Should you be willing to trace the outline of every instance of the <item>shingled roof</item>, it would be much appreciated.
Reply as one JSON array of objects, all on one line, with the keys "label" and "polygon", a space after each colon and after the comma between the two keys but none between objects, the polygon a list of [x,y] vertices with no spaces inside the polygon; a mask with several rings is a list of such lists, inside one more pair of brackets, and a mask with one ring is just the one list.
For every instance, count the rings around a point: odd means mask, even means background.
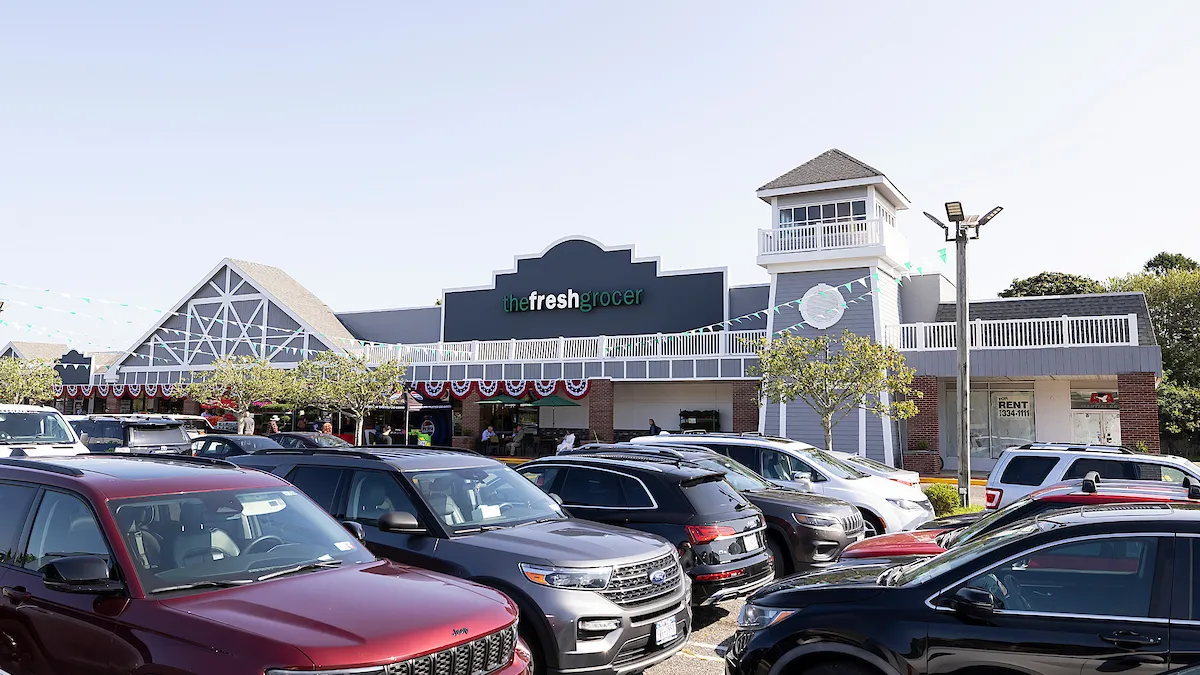
[{"label": "shingled roof", "polygon": [[7,352],[10,347],[16,356],[23,359],[44,361],[50,363],[58,361],[70,348],[65,344],[37,342],[11,341],[1,353]]},{"label": "shingled roof", "polygon": [[229,259],[230,263],[258,286],[272,295],[281,303],[317,331],[332,340],[332,346],[344,348],[355,342],[355,338],[340,321],[329,306],[281,269],[263,264],[241,260]]},{"label": "shingled roof", "polygon": [[759,188],[759,191],[818,184],[837,181],[869,178],[884,175],[883,173],[840,150],[835,148],[827,151],[782,175]]}]

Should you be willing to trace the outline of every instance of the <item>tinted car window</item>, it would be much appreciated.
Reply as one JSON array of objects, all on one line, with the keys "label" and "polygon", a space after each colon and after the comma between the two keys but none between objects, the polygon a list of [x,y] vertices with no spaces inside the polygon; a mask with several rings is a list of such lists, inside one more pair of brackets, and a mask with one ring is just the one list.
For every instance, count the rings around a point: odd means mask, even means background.
[{"label": "tinted car window", "polygon": [[565,503],[586,506],[609,507],[651,507],[652,503],[649,496],[635,479],[607,471],[573,467],[568,470],[563,486],[561,496]]},{"label": "tinted car window", "polygon": [[230,452],[234,450],[225,440],[209,439],[204,442],[199,454],[202,456],[215,457],[224,457],[230,454],[243,454],[239,452]]},{"label": "tinted car window", "polygon": [[1064,476],[1065,479],[1082,478],[1092,471],[1097,471],[1102,479],[1137,480],[1163,480],[1163,471],[1159,465],[1125,460],[1101,459],[1087,457],[1074,460]]},{"label": "tinted car window", "polygon": [[721,448],[715,448],[718,452],[722,452],[736,461],[757,472],[760,468],[757,449],[752,447],[742,446],[725,446]]},{"label": "tinted car window", "polygon": [[406,512],[416,517],[418,513],[409,496],[391,473],[379,471],[355,471],[351,481],[349,504],[346,517],[366,525],[376,525],[380,516],[391,511]]},{"label": "tinted car window", "polygon": [[331,513],[335,512],[334,503],[337,490],[343,471],[337,468],[314,466],[297,466],[285,478],[301,490],[326,511]]},{"label": "tinted car window", "polygon": [[124,445],[124,439],[121,424],[117,422],[107,421],[93,422],[89,421],[80,425],[77,429],[78,434],[87,433],[89,437],[87,443],[88,448],[93,452],[111,452],[116,448]]},{"label": "tinted car window", "polygon": [[3,507],[0,511],[0,562],[7,563],[16,562],[17,556],[15,549],[22,528],[27,518],[30,506],[36,491],[35,487],[12,484],[0,484],[0,503]]},{"label": "tinted car window", "polygon": [[561,467],[543,466],[529,467],[521,470],[521,475],[543,490],[548,492],[554,484],[555,479],[561,471]]},{"label": "tinted car window", "polygon": [[967,585],[989,591],[1006,609],[1046,613],[1097,616],[1148,617],[1153,585],[1157,537],[1111,538],[1062,544],[1033,552],[997,566],[969,581]]},{"label": "tinted car window", "polygon": [[36,571],[58,558],[76,555],[96,555],[107,561],[111,560],[108,548],[93,514],[87,504],[77,497],[63,493],[48,491],[41,501],[31,532],[25,558],[24,567]]},{"label": "tinted car window", "polygon": [[1011,458],[1006,467],[999,482],[1014,485],[1040,486],[1059,460],[1054,457],[1018,455]]},{"label": "tinted car window", "polygon": [[281,445],[268,437],[247,437],[239,439],[236,444],[243,450],[249,452],[254,452],[266,449],[278,449]]},{"label": "tinted car window", "polygon": [[744,508],[750,504],[733,486],[723,479],[705,481],[697,484],[683,486],[682,491],[698,515],[726,514],[740,507]]}]

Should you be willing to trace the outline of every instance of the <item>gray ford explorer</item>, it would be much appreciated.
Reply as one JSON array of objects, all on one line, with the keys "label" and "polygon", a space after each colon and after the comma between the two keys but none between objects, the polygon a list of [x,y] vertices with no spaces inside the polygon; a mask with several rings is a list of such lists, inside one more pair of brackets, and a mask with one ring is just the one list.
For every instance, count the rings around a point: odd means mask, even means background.
[{"label": "gray ford explorer", "polygon": [[533,653],[533,670],[535,674],[618,675],[640,671],[673,655],[685,644],[691,627],[690,579],[682,571],[675,548],[659,537],[624,528],[570,518],[556,501],[500,461],[465,451],[427,448],[395,448],[387,449],[307,449],[267,450],[230,459],[236,464],[264,470],[286,478],[363,539],[369,549],[380,557],[458,576],[502,590],[520,606],[519,632]]}]

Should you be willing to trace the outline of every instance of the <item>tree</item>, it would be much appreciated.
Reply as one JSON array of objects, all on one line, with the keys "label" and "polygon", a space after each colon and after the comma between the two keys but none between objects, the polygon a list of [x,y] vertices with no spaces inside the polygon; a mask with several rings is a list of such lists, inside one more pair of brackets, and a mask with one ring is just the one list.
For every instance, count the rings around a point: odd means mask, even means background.
[{"label": "tree", "polygon": [[0,358],[0,402],[12,404],[38,404],[51,400],[55,397],[53,387],[61,385],[61,378],[52,363],[39,360],[27,360],[10,357]]},{"label": "tree", "polygon": [[1145,295],[1152,327],[1161,350],[1164,370],[1176,385],[1200,388],[1200,271],[1169,270],[1161,274],[1149,273],[1133,274],[1110,280],[1109,287],[1114,291],[1139,291]]},{"label": "tree", "polygon": [[1006,298],[1042,296],[1069,295],[1104,292],[1105,288],[1100,282],[1084,276],[1058,272],[1043,272],[1037,275],[1022,279],[1014,279],[1008,288],[999,293],[999,297]]},{"label": "tree", "polygon": [[355,444],[362,446],[364,419],[371,410],[390,404],[394,396],[403,389],[406,366],[393,359],[371,367],[366,356],[361,354],[340,354],[332,352],[321,352],[315,357],[300,363],[297,369],[296,396],[299,401],[338,411],[356,421]]},{"label": "tree", "polygon": [[922,392],[910,388],[915,370],[906,366],[900,351],[845,330],[840,337],[823,336],[816,338],[787,334],[760,340],[757,347],[759,361],[756,370],[761,379],[759,387],[760,399],[774,403],[804,402],[820,416],[827,450],[833,450],[832,429],[847,415],[861,407],[876,415],[904,420],[917,414],[917,405],[912,399],[922,397]]},{"label": "tree", "polygon": [[1145,272],[1161,276],[1170,271],[1200,271],[1200,264],[1186,255],[1175,253],[1161,252],[1145,263],[1144,268]]},{"label": "tree", "polygon": [[294,376],[291,371],[274,367],[266,358],[252,356],[224,356],[211,363],[212,369],[196,372],[191,381],[179,387],[189,397],[204,403],[217,404],[236,413],[239,434],[246,432],[245,421],[247,414],[255,403],[280,402],[291,390],[289,380]]}]

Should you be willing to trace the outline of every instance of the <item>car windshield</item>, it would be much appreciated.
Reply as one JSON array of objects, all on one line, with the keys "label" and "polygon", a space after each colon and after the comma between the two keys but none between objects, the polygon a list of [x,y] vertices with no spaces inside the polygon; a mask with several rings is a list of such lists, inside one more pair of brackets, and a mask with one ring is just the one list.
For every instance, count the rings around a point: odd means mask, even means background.
[{"label": "car windshield", "polygon": [[181,426],[132,426],[128,428],[129,447],[188,444],[190,440]]},{"label": "car windshield", "polygon": [[1054,521],[1042,519],[1020,521],[1012,526],[994,531],[935,556],[886,570],[880,577],[880,582],[886,585],[899,586],[919,585],[929,580],[990,552],[1014,540],[1033,535],[1057,526]]},{"label": "car windshield", "polygon": [[536,521],[563,519],[565,515],[557,503],[528,480],[506,466],[423,471],[406,473],[406,477],[415,487],[424,502],[451,534],[464,534],[494,527],[510,527]]},{"label": "car windshield", "polygon": [[801,458],[814,462],[827,472],[838,478],[845,479],[852,479],[867,478],[867,474],[841,460],[829,453],[818,449],[807,448],[800,452]]},{"label": "car windshield", "polygon": [[186,419],[180,420],[185,429],[192,431],[208,432],[212,429],[211,425],[205,419],[201,418],[199,419]]},{"label": "car windshield", "polygon": [[332,565],[367,562],[375,558],[340,525],[299,491],[288,486],[275,489],[248,489],[187,493],[109,501],[109,505],[145,593],[167,593],[179,587],[232,585],[264,581],[262,577],[303,565]]},{"label": "car windshield", "polygon": [[38,411],[0,412],[0,444],[68,444],[76,442],[63,417],[58,412]]},{"label": "car windshield", "polygon": [[327,448],[351,447],[353,445],[336,436],[325,434],[317,434],[312,438],[318,447]]},{"label": "car windshield", "polygon": [[770,489],[772,486],[748,468],[732,459],[722,456],[697,460],[696,463],[710,469],[723,472],[727,481],[740,491]]},{"label": "car windshield", "polygon": [[989,513],[970,525],[953,531],[946,534],[944,540],[938,544],[947,549],[964,544],[973,539],[991,530],[997,522],[1019,510],[1023,509],[1034,500],[1032,495],[1027,495],[1004,508]]},{"label": "car windshield", "polygon": [[236,442],[243,450],[250,451],[257,451],[267,449],[279,449],[283,447],[271,438],[254,436],[245,436],[237,439]]}]

